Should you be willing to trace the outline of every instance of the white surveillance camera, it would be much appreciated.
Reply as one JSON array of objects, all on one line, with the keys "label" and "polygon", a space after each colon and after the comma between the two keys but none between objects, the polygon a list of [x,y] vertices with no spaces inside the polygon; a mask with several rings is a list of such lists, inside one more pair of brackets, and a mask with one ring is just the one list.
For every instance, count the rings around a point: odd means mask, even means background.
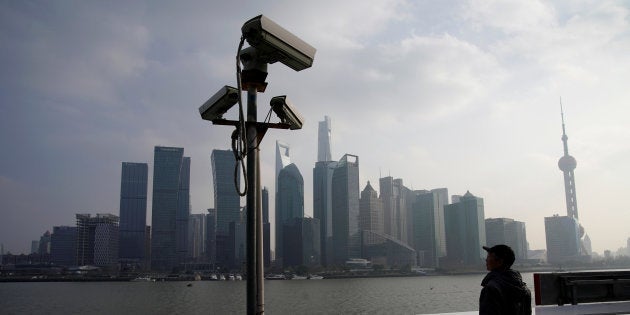
[{"label": "white surveillance camera", "polygon": [[263,15],[260,15],[244,23],[242,27],[242,33],[252,47],[255,47],[259,56],[268,63],[274,63],[278,61],[295,70],[298,71],[311,67],[313,62],[316,49]]},{"label": "white surveillance camera", "polygon": [[230,86],[225,86],[217,92],[200,107],[199,110],[202,119],[212,121],[220,118],[234,105],[238,102],[238,89]]},{"label": "white surveillance camera", "polygon": [[297,112],[293,106],[289,101],[286,96],[276,96],[271,99],[270,104],[273,110],[283,123],[289,124],[291,130],[301,129],[303,124],[304,120],[301,115]]}]

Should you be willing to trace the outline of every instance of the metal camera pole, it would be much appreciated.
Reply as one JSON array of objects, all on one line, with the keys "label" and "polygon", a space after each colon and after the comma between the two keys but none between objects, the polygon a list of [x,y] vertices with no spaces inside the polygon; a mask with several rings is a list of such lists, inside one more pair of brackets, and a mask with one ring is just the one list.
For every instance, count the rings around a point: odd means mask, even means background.
[{"label": "metal camera pole", "polygon": [[262,237],[262,214],[260,185],[259,154],[259,145],[267,129],[268,128],[257,122],[257,92],[264,92],[266,86],[267,66],[266,62],[258,62],[254,47],[243,49],[240,56],[244,66],[241,76],[242,86],[247,89],[247,171],[247,183],[249,188],[247,194],[247,237],[247,314],[264,314],[264,291]]}]

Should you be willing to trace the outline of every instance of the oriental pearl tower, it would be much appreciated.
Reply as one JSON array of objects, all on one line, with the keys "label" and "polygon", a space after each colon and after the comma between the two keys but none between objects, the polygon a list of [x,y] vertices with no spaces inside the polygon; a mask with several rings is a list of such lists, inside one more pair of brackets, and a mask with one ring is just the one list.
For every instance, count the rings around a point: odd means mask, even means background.
[{"label": "oriental pearl tower", "polygon": [[[573,156],[569,155],[568,148],[568,137],[565,131],[564,115],[561,102],[562,133],[563,131],[562,139],[564,151],[564,155],[559,159],[558,164],[559,169],[563,172],[564,176],[565,191],[567,212],[567,216],[574,218],[575,220],[579,222],[576,195],[574,171],[577,165],[576,159]],[[586,249],[584,246],[584,242],[582,239],[585,234],[584,229],[580,223],[579,228],[578,236],[580,240],[582,252],[585,253]]]}]

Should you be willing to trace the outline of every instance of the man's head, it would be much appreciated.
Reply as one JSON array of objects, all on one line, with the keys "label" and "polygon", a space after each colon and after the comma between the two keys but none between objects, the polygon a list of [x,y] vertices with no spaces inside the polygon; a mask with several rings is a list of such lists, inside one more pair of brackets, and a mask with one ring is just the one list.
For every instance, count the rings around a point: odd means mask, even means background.
[{"label": "man's head", "polygon": [[486,266],[487,270],[491,271],[494,270],[505,270],[511,267],[515,260],[515,255],[513,251],[509,246],[502,244],[491,247],[483,246],[483,249],[487,251]]}]

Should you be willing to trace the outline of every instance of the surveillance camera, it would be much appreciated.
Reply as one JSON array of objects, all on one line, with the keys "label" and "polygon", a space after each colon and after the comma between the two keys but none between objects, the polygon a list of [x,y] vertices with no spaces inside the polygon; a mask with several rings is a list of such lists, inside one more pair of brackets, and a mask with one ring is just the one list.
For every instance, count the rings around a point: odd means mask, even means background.
[{"label": "surveillance camera", "polygon": [[256,48],[258,55],[268,63],[274,63],[278,61],[295,70],[298,71],[311,67],[312,65],[316,49],[263,15],[260,15],[244,23],[242,27],[242,33],[250,45]]},{"label": "surveillance camera", "polygon": [[270,104],[273,110],[283,123],[289,124],[291,130],[301,129],[303,124],[304,120],[301,115],[297,112],[293,106],[289,101],[286,96],[276,96],[271,99]]},{"label": "surveillance camera", "polygon": [[224,86],[201,106],[199,110],[202,119],[212,121],[216,119],[222,118],[223,114],[229,110],[232,106],[238,102],[238,89],[230,86]]}]

